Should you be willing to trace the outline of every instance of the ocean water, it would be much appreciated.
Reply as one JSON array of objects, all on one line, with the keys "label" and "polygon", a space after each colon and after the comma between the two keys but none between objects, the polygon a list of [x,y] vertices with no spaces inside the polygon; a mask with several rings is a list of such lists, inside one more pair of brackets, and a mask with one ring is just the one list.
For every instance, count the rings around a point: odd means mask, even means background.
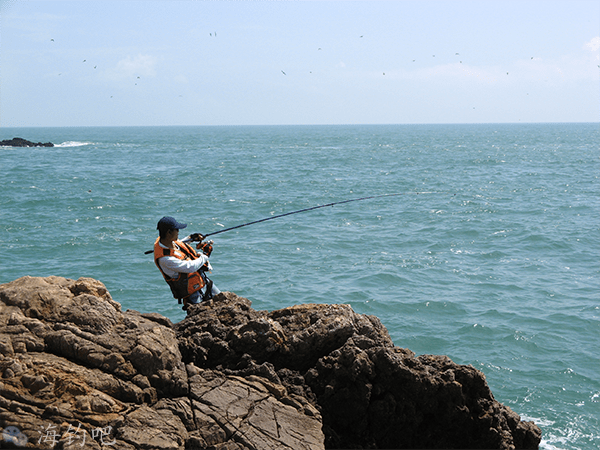
[{"label": "ocean water", "polygon": [[355,198],[393,193],[398,195],[346,203],[279,218],[215,235],[212,279],[219,288],[251,299],[254,309],[273,310],[300,303],[348,303],[357,312],[379,316],[397,345],[421,354],[446,354],[459,364],[470,364],[484,372],[496,399],[543,428],[542,449],[598,449],[600,445],[600,124],[482,124],[448,125],[57,128],[0,128],[0,140],[15,137],[58,144],[55,148],[0,148],[0,284],[25,276],[93,277],[103,282],[123,308],[162,314],[177,322],[185,316],[146,251],[152,249],[158,219],[167,214],[189,224],[186,231],[207,233],[292,211]]}]

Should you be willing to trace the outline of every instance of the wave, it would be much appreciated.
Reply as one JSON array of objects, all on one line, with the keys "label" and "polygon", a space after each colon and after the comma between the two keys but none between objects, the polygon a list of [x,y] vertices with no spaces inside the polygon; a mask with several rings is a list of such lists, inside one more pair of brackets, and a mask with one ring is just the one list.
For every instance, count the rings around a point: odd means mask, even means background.
[{"label": "wave", "polygon": [[85,142],[71,141],[67,141],[60,144],[56,144],[53,146],[62,148],[71,147],[76,147],[90,145],[93,143],[89,142]]}]

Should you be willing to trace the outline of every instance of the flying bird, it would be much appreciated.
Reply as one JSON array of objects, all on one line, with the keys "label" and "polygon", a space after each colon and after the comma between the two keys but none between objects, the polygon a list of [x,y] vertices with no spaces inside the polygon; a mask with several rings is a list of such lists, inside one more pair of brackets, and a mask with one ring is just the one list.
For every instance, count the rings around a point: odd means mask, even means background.
[{"label": "flying bird", "polygon": [[282,69],[281,72],[285,75],[287,75]]}]

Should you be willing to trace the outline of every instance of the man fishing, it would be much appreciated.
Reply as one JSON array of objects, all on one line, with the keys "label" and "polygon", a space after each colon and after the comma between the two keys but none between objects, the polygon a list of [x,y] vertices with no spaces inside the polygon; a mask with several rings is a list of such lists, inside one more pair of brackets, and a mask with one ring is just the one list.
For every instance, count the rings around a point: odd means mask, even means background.
[{"label": "man fishing", "polygon": [[[175,298],[184,303],[183,309],[187,310],[188,306],[213,297],[220,292],[206,275],[206,271],[212,270],[208,259],[212,250],[212,241],[202,242],[206,237],[294,214],[346,203],[393,196],[412,194],[431,194],[435,192],[407,192],[376,195],[334,202],[272,216],[205,234],[194,233],[181,240],[177,240],[179,231],[188,225],[179,223],[172,217],[165,216],[158,222],[159,238],[155,241],[154,250],[147,250],[145,254],[154,253],[155,262],[170,287]],[[191,247],[186,242],[199,242],[195,248],[202,250],[203,254],[199,254]]]},{"label": "man fishing", "polygon": [[[165,280],[170,287],[174,297],[181,303],[183,302],[183,309],[187,310],[190,304],[196,304],[216,296],[220,291],[205,274],[212,269],[209,261],[209,257],[212,251],[212,242],[202,242],[205,236],[195,233],[179,240],[179,230],[186,228],[187,224],[177,222],[173,217],[165,216],[158,221],[157,228],[159,235],[154,246],[154,259]],[[191,241],[200,241],[196,248],[203,252],[199,253],[188,244]]]}]

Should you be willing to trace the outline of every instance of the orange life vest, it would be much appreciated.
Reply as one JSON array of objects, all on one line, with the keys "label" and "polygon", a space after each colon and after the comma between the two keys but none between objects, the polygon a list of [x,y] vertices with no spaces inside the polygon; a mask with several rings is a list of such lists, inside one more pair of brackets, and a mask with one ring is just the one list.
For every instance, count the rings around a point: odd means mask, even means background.
[{"label": "orange life vest", "polygon": [[154,257],[155,263],[170,287],[174,297],[179,300],[184,299],[188,297],[195,292],[200,291],[205,285],[204,277],[201,270],[191,273],[179,273],[177,277],[172,278],[165,274],[159,263],[159,258],[166,256],[173,256],[182,260],[194,260],[199,258],[198,253],[190,246],[180,241],[175,242],[180,250],[165,248],[159,244],[160,238],[157,238],[154,247]]}]

